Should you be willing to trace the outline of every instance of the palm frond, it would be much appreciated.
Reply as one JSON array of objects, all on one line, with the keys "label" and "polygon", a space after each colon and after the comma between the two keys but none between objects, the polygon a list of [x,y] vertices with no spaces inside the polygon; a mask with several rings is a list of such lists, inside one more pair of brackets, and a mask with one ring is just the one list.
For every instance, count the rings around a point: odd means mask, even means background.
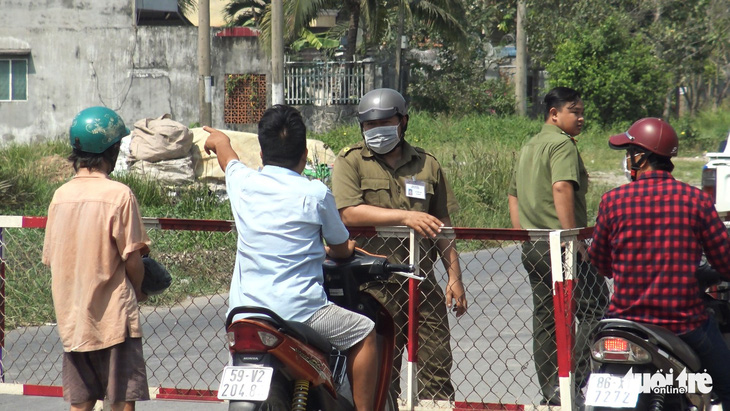
[{"label": "palm frond", "polygon": [[198,1],[196,0],[178,0],[178,8],[182,14],[186,14],[189,12],[196,10],[197,8]]},{"label": "palm frond", "polygon": [[465,10],[461,1],[440,1],[438,5],[436,1],[421,0],[415,4],[415,7],[408,7],[414,16],[431,27],[439,32],[443,37],[456,42],[460,40],[465,40],[468,36],[465,30],[465,23],[463,19],[465,15]]}]

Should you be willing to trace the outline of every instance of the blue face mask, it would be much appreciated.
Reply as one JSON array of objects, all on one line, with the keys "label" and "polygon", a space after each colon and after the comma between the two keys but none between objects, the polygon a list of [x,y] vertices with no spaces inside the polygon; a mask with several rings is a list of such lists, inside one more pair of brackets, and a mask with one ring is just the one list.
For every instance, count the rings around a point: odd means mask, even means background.
[{"label": "blue face mask", "polygon": [[365,142],[369,149],[378,154],[387,154],[395,148],[399,142],[398,125],[393,126],[388,126],[376,127],[363,132]]}]

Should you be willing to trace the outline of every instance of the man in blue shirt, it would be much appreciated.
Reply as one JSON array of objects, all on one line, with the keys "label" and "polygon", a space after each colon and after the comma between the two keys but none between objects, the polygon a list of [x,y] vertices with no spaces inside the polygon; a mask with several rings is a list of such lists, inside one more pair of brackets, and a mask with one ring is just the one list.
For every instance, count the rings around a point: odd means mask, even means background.
[{"label": "man in blue shirt", "polygon": [[[328,302],[324,289],[322,266],[326,253],[335,258],[346,258],[352,254],[355,245],[341,220],[330,190],[321,181],[311,181],[301,175],[307,162],[306,129],[300,113],[292,107],[276,104],[265,112],[258,125],[259,140],[264,168],[259,172],[248,168],[240,162],[226,135],[216,129],[204,127],[210,134],[205,144],[205,150],[216,154],[221,167],[225,172],[227,189],[238,233],[237,252],[229,299],[229,309],[240,305],[252,305],[271,309],[285,319],[305,323],[328,339],[339,350],[349,350],[348,371],[357,410],[373,410],[377,376],[377,351],[373,322],[366,317]],[[329,246],[323,245],[323,237]]]}]

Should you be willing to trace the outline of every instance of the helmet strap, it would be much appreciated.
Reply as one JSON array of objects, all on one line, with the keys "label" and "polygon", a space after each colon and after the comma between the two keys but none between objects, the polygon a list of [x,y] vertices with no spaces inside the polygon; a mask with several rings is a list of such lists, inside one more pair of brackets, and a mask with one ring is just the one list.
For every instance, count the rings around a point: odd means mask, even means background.
[{"label": "helmet strap", "polygon": [[[638,172],[643,167],[647,160],[647,156],[645,152],[636,149],[632,147],[627,150],[629,155],[630,167],[630,171],[631,181],[636,181]],[[636,156],[640,154],[642,155],[638,163],[636,160]]]}]

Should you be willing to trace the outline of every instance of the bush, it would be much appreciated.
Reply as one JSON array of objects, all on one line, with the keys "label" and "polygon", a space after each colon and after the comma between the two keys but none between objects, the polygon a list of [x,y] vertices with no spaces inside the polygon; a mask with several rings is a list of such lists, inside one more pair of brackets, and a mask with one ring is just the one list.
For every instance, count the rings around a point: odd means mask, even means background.
[{"label": "bush", "polygon": [[660,117],[662,113],[665,95],[670,88],[669,76],[664,62],[652,54],[651,47],[641,35],[632,35],[627,27],[616,18],[608,18],[604,23],[590,30],[572,31],[557,48],[554,59],[545,66],[550,75],[550,87],[565,86],[579,90],[586,104],[585,115],[587,120],[602,125],[609,125],[624,121],[632,122],[639,118],[651,116]]}]

